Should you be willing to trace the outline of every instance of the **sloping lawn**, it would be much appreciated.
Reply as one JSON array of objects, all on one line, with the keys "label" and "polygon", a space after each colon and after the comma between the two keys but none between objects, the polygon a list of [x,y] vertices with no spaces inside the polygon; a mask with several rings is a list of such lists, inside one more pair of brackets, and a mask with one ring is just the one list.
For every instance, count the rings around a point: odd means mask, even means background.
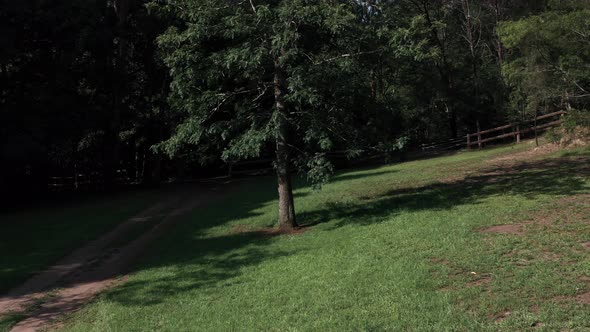
[{"label": "sloping lawn", "polygon": [[[229,199],[197,211],[155,248],[124,284],[104,294],[84,309],[66,320],[64,329],[70,331],[310,331],[348,331],[371,330],[414,331],[467,331],[590,330],[590,308],[584,297],[590,290],[590,212],[590,149],[516,158],[516,152],[532,148],[528,143],[515,148],[507,147],[338,174],[322,191],[314,192],[300,181],[296,195],[299,223],[315,225],[302,234],[269,237],[250,230],[273,226],[276,218],[275,183],[273,178],[247,180]],[[488,227],[504,224],[513,226],[494,228]]]},{"label": "sloping lawn", "polygon": [[144,191],[140,192],[130,192],[90,199],[77,200],[71,204],[61,202],[55,206],[39,208],[25,212],[4,213],[0,215],[0,294],[23,282],[33,274],[37,273],[48,267],[67,254],[113,228],[117,224],[126,220],[152,204],[157,198],[155,191]]}]

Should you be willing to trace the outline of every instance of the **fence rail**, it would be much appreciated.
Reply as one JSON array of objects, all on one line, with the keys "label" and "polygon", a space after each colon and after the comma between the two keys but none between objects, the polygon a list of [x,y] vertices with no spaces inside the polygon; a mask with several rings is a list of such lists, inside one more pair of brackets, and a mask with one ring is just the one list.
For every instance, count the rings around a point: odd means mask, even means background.
[{"label": "fence rail", "polygon": [[423,144],[419,147],[421,147],[422,152],[429,153],[438,153],[454,149],[459,148],[464,146],[464,137],[458,137],[460,138],[450,139],[445,141],[427,144]]},{"label": "fence rail", "polygon": [[[423,154],[439,154],[465,147],[465,138],[467,141],[467,149],[471,149],[475,145],[482,149],[483,144],[497,140],[510,137],[514,137],[516,142],[520,142],[521,136],[527,133],[534,132],[559,125],[563,123],[563,119],[554,120],[540,125],[539,121],[549,119],[567,114],[567,111],[559,111],[539,116],[530,121],[519,124],[509,124],[473,133],[469,133],[465,136],[444,141],[420,145]],[[75,173],[75,176],[50,177],[48,183],[49,189],[55,191],[73,190],[97,188],[104,185],[104,179],[99,173],[85,174]],[[228,175],[248,175],[265,174],[273,171],[271,159],[260,159],[258,160],[243,161],[228,165]],[[123,169],[118,171],[117,183],[124,185],[128,185],[136,183],[137,179],[128,176],[127,172]],[[365,163],[375,159],[384,158],[384,154],[372,154],[361,159],[361,162]],[[503,132],[498,135],[490,137],[482,137],[485,135],[502,131],[506,131],[507,128],[512,130],[508,133]],[[332,156],[345,155],[345,151],[336,151],[329,154]],[[528,123],[533,126],[522,129],[520,129]],[[476,137],[476,141],[471,139]]]},{"label": "fence rail", "polygon": [[[510,124],[469,134],[466,135],[467,144],[467,148],[470,149],[476,144],[481,150],[483,144],[489,142],[509,137],[515,137],[516,142],[520,142],[521,136],[526,133],[535,132],[560,125],[563,123],[563,119],[555,120],[547,123],[541,124],[538,123],[539,121],[565,115],[567,111],[559,111],[536,117],[534,119],[522,124]],[[504,133],[491,137],[484,138],[481,136],[488,134],[506,130],[507,129],[511,129],[511,133]],[[521,125],[532,124],[532,127],[521,129]],[[478,138],[476,140],[472,140],[473,136]]]},{"label": "fence rail", "polygon": [[[83,174],[81,173],[76,173],[72,176],[52,176],[48,178],[47,186],[50,191],[65,191],[87,189],[97,189],[104,186],[104,179],[102,175],[98,173]],[[118,170],[116,180],[117,184],[122,185],[131,185],[135,180],[129,177],[125,170]]]}]

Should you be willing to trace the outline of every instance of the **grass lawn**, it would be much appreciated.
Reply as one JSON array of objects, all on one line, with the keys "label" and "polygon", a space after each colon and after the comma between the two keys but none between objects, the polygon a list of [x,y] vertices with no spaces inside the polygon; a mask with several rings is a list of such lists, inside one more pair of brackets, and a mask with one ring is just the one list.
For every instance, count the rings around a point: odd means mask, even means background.
[{"label": "grass lawn", "polygon": [[[590,149],[583,149],[512,161],[506,155],[532,148],[529,143],[515,147],[506,147],[337,174],[331,184],[316,192],[299,181],[296,194],[299,223],[316,225],[303,234],[267,237],[246,230],[273,226],[276,220],[275,179],[269,178],[249,179],[228,199],[197,210],[155,247],[136,268],[126,283],[105,293],[81,311],[65,320],[65,331],[231,331],[327,331],[389,330],[398,331],[463,331],[590,330],[590,309],[583,297],[590,289],[590,249],[584,247],[590,239]],[[514,224],[508,234],[480,231],[501,224]]]},{"label": "grass lawn", "polygon": [[0,294],[23,282],[33,274],[41,271],[72,251],[110,230],[117,224],[124,221],[152,204],[156,198],[156,191],[142,191],[140,192],[129,192],[91,199],[85,199],[81,202],[77,201],[74,205],[65,205],[62,201],[58,206],[41,208],[18,213],[0,214],[0,290]]}]

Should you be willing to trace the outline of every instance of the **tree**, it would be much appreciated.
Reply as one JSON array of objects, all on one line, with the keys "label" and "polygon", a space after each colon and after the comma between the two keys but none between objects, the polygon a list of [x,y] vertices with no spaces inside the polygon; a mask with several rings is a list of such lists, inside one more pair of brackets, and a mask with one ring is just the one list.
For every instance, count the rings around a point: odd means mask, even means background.
[{"label": "tree", "polygon": [[162,140],[167,133],[170,120],[166,112],[167,72],[156,55],[155,37],[167,27],[165,18],[150,17],[140,1],[107,1],[59,0],[50,2],[37,0],[16,2],[0,0],[0,26],[2,47],[0,53],[0,159],[6,160],[0,179],[2,189],[13,193],[21,188],[27,195],[47,189],[47,176],[73,176],[76,172],[93,178],[89,180],[98,182],[106,177],[113,180],[115,172],[122,165],[131,172],[133,157],[138,156],[136,164],[142,164],[143,155],[152,162],[146,162],[145,175],[150,174],[150,163],[156,169],[158,156],[150,155],[149,147]]},{"label": "tree", "polygon": [[503,123],[515,113],[520,116],[557,108],[586,109],[590,103],[588,2],[584,0],[319,0],[152,0],[114,0],[106,1],[58,0],[0,1],[0,155],[3,160],[0,187],[10,192],[20,188],[47,189],[47,177],[89,173],[97,183],[105,179],[113,185],[119,168],[147,183],[157,183],[160,169],[167,170],[163,153],[206,166],[261,156],[274,155],[280,191],[281,225],[296,226],[291,181],[293,171],[303,172],[316,185],[326,181],[332,169],[333,152],[346,151],[348,156],[378,154],[392,161],[402,147],[461,135],[473,130],[478,120],[483,128]]},{"label": "tree", "polygon": [[[68,168],[79,155],[76,146],[83,136],[101,124],[102,112],[95,112],[101,100],[101,89],[92,83],[100,81],[95,74],[101,71],[101,50],[108,49],[103,42],[110,35],[103,28],[104,5],[83,1],[18,1],[1,1],[0,24],[2,43],[0,50],[0,135],[3,142],[0,147],[0,158],[9,162],[4,163],[7,186],[1,186],[14,197],[22,188],[30,195],[47,188],[47,174],[58,167]],[[31,178],[35,183],[28,183]]]},{"label": "tree", "polygon": [[273,146],[279,198],[279,227],[285,229],[297,227],[291,176],[295,168],[302,170],[315,182],[322,182],[332,168],[325,155],[336,143],[351,147],[355,133],[353,108],[356,83],[360,82],[358,66],[354,62],[364,55],[379,52],[362,48],[354,42],[360,26],[359,4],[349,1],[325,0],[315,1],[297,0],[293,1],[261,0],[251,1],[188,0],[171,2],[163,9],[175,12],[179,22],[157,40],[165,56],[164,60],[170,71],[172,78],[170,102],[173,109],[185,115],[184,121],[178,126],[174,135],[159,147],[173,156],[186,144],[219,145],[223,147],[222,156],[225,160],[256,157],[269,146]]},{"label": "tree", "polygon": [[518,20],[507,22],[501,25],[500,34],[502,41],[511,53],[503,68],[504,73],[512,88],[512,98],[515,109],[523,114],[537,114],[540,109],[570,109],[575,106],[581,109],[588,106],[590,98],[590,71],[587,67],[590,62],[590,6],[586,1],[555,2],[549,4],[550,10],[538,15],[534,15]]},{"label": "tree", "polygon": [[105,176],[108,187],[113,187],[116,183],[120,160],[120,147],[121,117],[124,106],[125,91],[127,84],[127,69],[129,49],[129,17],[134,1],[128,0],[114,0],[112,4],[116,20],[114,30],[116,44],[112,71],[111,75],[113,79],[112,90],[112,110],[111,117],[107,131],[106,140],[110,148],[108,154],[105,159]]}]

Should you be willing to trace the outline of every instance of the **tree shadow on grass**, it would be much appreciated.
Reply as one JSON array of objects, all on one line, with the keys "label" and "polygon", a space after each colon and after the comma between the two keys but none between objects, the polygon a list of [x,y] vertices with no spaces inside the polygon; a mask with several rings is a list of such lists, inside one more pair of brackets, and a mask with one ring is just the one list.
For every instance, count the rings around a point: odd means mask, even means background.
[{"label": "tree shadow on grass", "polygon": [[[230,287],[241,281],[237,278],[247,268],[258,265],[265,261],[283,258],[299,252],[269,247],[276,238],[262,237],[254,232],[246,233],[210,234],[208,230],[241,219],[260,215],[257,209],[276,199],[271,178],[259,179],[246,184],[242,193],[235,195],[204,212],[200,209],[193,211],[191,215],[149,253],[150,259],[134,267],[134,271],[144,271],[127,282],[103,295],[108,300],[128,306],[142,306],[158,304],[177,294],[202,289],[216,289],[222,287]],[[387,217],[407,211],[429,211],[445,210],[466,204],[475,205],[490,197],[510,194],[527,198],[534,198],[540,195],[573,195],[590,190],[583,179],[590,174],[590,166],[585,158],[570,158],[537,161],[506,166],[489,167],[475,175],[451,182],[442,182],[415,188],[402,188],[385,191],[372,197],[359,198],[355,203],[332,203],[321,209],[300,214],[300,221],[307,225],[312,225],[334,221],[330,226],[335,228],[350,224],[365,225],[382,221]],[[370,176],[379,172],[366,174]]]},{"label": "tree shadow on grass", "polygon": [[352,171],[352,170],[344,174],[339,175],[335,175],[330,181],[332,183],[344,181],[356,180],[361,179],[366,179],[369,177],[379,176],[386,175],[390,175],[399,172],[398,170],[392,169],[375,170],[374,168],[367,168],[363,169],[359,169]]},{"label": "tree shadow on grass", "polygon": [[253,233],[240,233],[222,236],[199,239],[192,239],[188,236],[180,239],[176,238],[175,242],[182,241],[182,243],[169,252],[147,264],[141,265],[141,270],[157,269],[165,265],[164,276],[158,277],[148,276],[145,280],[141,277],[129,281],[107,293],[106,299],[129,306],[141,306],[157,304],[176,294],[187,292],[198,289],[234,286],[238,282],[231,279],[240,275],[243,268],[257,265],[264,261],[288,256],[295,253],[284,251],[269,251],[264,249],[272,239],[261,237]]},{"label": "tree shadow on grass", "polygon": [[475,175],[460,180],[449,182],[440,182],[416,188],[402,188],[387,191],[372,197],[361,197],[356,203],[330,203],[324,209],[307,212],[300,218],[305,225],[315,225],[333,220],[341,220],[332,226],[336,228],[349,224],[369,224],[406,211],[446,210],[466,204],[473,205],[479,204],[484,200],[493,196],[514,195],[529,199],[533,199],[540,195],[550,195],[554,196],[579,194],[590,190],[583,178],[590,176],[590,164],[586,158],[573,158],[569,159],[555,159],[520,163],[509,167],[501,166],[487,168]]},{"label": "tree shadow on grass", "polygon": [[[179,273],[169,280],[171,290],[182,291],[188,289],[186,284],[191,284],[191,288],[202,287],[216,280],[224,280],[239,272],[239,267],[256,264],[262,260],[285,255],[279,252],[266,253],[262,249],[270,239],[261,239],[251,234],[231,234],[207,236],[209,230],[240,218],[255,217],[261,214],[257,210],[274,199],[273,192],[268,190],[268,178],[260,181],[239,181],[246,184],[242,190],[247,190],[247,193],[234,192],[225,185],[214,187],[208,185],[190,184],[175,186],[173,192],[162,191],[162,197],[174,202],[174,207],[167,208],[161,217],[154,217],[158,223],[143,232],[135,232],[133,227],[117,235],[110,236],[108,242],[100,244],[100,251],[82,249],[81,253],[73,255],[63,267],[60,265],[50,272],[49,284],[38,284],[45,281],[47,273],[40,275],[32,285],[22,287],[0,297],[0,304],[5,303],[7,308],[18,308],[22,299],[26,305],[37,301],[27,296],[55,288],[72,289],[110,280],[120,274],[159,266],[174,268]],[[52,308],[51,312],[68,311],[83,304],[85,297],[64,295]],[[147,292],[152,289],[165,288],[166,283],[162,282],[150,282],[143,285]],[[132,283],[122,286],[122,292],[126,289],[131,299],[139,285]],[[210,266],[207,270],[196,269],[185,275],[183,265]],[[198,202],[209,202],[212,208],[198,208]],[[149,260],[145,260],[140,264],[136,264],[140,255],[144,257],[152,256]],[[90,243],[89,248],[93,248],[98,245]],[[170,230],[169,236],[161,237]],[[173,282],[175,278],[184,283]],[[146,218],[137,218],[147,223]]]},{"label": "tree shadow on grass", "polygon": [[[210,233],[213,228],[223,226],[236,220],[261,216],[263,213],[255,211],[275,200],[275,192],[268,189],[274,186],[274,179],[269,177],[243,180],[241,187],[226,200],[217,202],[204,209],[197,209],[188,214],[183,222],[146,254],[147,259],[135,266],[131,271],[141,271],[149,273],[163,267],[162,276],[147,275],[144,279],[141,275],[105,293],[105,299],[129,306],[141,306],[157,304],[178,293],[190,292],[191,290],[230,286],[237,281],[230,281],[242,273],[242,269],[257,265],[264,261],[288,256],[295,253],[293,251],[269,250],[268,247],[275,238],[270,236],[266,236],[254,231],[229,231],[224,234]],[[300,193],[301,198],[309,193]]]}]

